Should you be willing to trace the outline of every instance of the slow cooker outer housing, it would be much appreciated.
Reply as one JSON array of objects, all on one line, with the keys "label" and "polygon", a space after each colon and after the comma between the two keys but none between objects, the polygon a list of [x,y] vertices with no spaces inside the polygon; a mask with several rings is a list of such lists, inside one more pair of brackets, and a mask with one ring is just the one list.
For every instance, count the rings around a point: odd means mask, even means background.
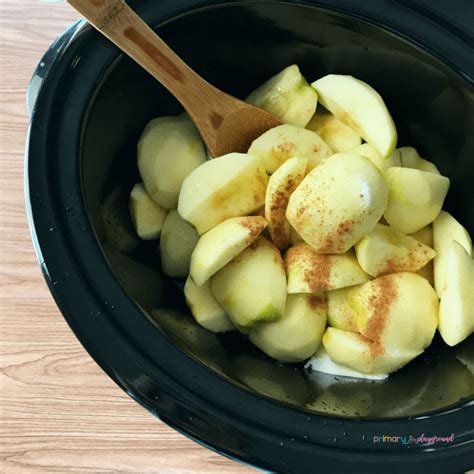
[{"label": "slow cooker outer housing", "polygon": [[[63,314],[81,342],[106,372],[132,397],[164,421],[199,442],[221,453],[257,466],[281,472],[380,472],[381,465],[386,472],[460,472],[472,466],[474,409],[471,400],[426,416],[389,420],[361,420],[320,415],[299,410],[239,388],[213,373],[154,328],[115,278],[99,245],[83,198],[80,158],[84,122],[97,87],[106,72],[118,56],[117,49],[80,21],[71,27],[52,47],[44,58],[33,82],[39,89],[31,91],[30,100],[33,110],[27,152],[26,186],[31,228],[39,260],[49,286]],[[461,19],[445,19],[442,10],[430,10],[424,2],[356,2],[340,1],[305,2],[361,18],[411,40],[446,63],[472,86],[474,71],[469,43],[470,32]],[[213,1],[169,1],[161,1],[158,9],[153,1],[129,2],[148,23],[156,25],[188,11],[221,3]],[[373,444],[370,437],[385,434],[403,436],[409,433],[443,434],[448,431],[455,433],[455,442],[448,445],[429,445]],[[271,2],[225,2],[231,4],[260,5]],[[472,208],[472,190],[465,205]]]}]

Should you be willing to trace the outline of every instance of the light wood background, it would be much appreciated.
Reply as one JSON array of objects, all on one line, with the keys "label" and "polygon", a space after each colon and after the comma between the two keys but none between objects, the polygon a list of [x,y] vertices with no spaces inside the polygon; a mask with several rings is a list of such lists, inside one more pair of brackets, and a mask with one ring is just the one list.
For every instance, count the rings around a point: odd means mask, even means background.
[{"label": "light wood background", "polygon": [[33,251],[25,216],[23,192],[23,155],[28,121],[25,102],[25,91],[32,73],[42,54],[58,34],[78,16],[68,5],[37,0],[0,0],[1,17],[0,32],[0,111],[0,319],[0,473],[84,472],[177,473],[191,472],[214,473],[240,473],[253,471],[197,445],[154,418],[119,389],[92,360],[72,334],[55,305],[43,280]]}]

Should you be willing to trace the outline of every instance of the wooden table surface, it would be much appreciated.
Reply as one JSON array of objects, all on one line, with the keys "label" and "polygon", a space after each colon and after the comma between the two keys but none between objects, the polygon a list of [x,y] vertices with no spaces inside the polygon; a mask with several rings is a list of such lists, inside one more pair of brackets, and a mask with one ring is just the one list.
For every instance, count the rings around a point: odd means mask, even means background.
[{"label": "wooden table surface", "polygon": [[1,125],[0,134],[0,357],[0,473],[88,472],[179,473],[183,472],[226,473],[255,472],[195,444],[156,419],[131,399],[95,364],[76,339],[59,312],[42,278],[33,249],[26,221],[23,192],[23,156],[28,119],[25,102],[25,91],[34,68],[48,46],[62,30],[78,16],[67,4],[37,0],[0,0],[1,17],[0,32],[0,103]]}]

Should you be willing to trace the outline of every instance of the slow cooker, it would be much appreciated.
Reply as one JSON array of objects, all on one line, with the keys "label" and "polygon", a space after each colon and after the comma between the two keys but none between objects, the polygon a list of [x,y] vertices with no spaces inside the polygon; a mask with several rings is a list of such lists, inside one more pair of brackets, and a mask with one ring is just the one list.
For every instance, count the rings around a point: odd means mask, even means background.
[{"label": "slow cooker", "polygon": [[[304,371],[301,365],[277,364],[261,354],[236,333],[217,336],[197,326],[187,310],[179,283],[163,276],[155,243],[137,242],[130,228],[126,202],[131,187],[139,180],[136,164],[136,142],[146,123],[154,117],[182,112],[178,102],[156,81],[82,20],[71,26],[46,52],[33,76],[28,95],[31,118],[25,171],[27,203],[34,244],[46,281],[62,313],[82,344],[109,376],[133,398],[166,423],[200,443],[224,455],[267,470],[282,472],[402,472],[458,473],[474,467],[474,379],[464,360],[473,360],[474,337],[451,349],[437,339],[424,354],[384,382],[357,381]],[[473,4],[468,1],[387,0],[241,1],[192,0],[130,1],[130,5],[200,74],[221,89],[243,98],[257,85],[289,64],[296,63],[310,81],[328,73],[351,74],[371,84],[384,97],[397,125],[400,146],[413,145],[452,180],[446,207],[474,236],[474,117]],[[432,441],[438,437],[450,437],[450,441]]]}]

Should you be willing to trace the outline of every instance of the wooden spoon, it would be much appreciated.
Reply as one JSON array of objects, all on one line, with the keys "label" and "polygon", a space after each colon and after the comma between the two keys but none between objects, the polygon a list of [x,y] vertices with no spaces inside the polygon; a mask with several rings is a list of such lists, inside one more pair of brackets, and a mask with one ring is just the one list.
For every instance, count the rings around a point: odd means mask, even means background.
[{"label": "wooden spoon", "polygon": [[198,128],[212,156],[217,157],[230,152],[247,152],[252,141],[266,131],[281,124],[275,117],[260,109],[235,98],[217,89],[202,78],[177,56],[166,44],[123,0],[66,0],[96,28],[152,75],[175,96],[187,111]]}]

